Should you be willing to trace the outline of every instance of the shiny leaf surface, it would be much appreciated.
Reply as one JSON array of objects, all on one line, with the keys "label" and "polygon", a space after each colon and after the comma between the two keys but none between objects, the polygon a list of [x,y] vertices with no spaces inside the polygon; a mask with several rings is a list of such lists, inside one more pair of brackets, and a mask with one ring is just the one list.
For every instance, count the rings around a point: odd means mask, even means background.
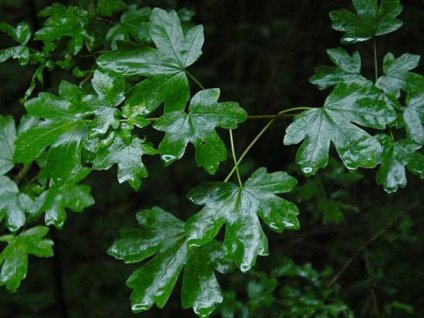
[{"label": "shiny leaf surface", "polygon": [[98,65],[104,69],[125,76],[139,75],[148,77],[149,82],[145,84],[141,83],[132,89],[130,106],[143,105],[148,105],[147,111],[151,112],[164,102],[167,111],[183,110],[190,97],[190,92],[185,69],[196,61],[202,53],[201,49],[204,41],[203,26],[193,27],[184,35],[177,13],[173,11],[167,12],[161,9],[155,8],[152,12],[148,27],[151,38],[157,49],[148,47],[129,49],[122,49],[102,55],[97,61]]},{"label": "shiny leaf surface", "polygon": [[88,175],[90,169],[82,169],[78,175],[63,185],[59,185],[52,183],[49,188],[40,195],[35,205],[37,214],[44,213],[45,224],[49,226],[53,225],[57,228],[61,229],[62,228],[67,216],[66,211],[68,209],[75,212],[81,212],[86,208],[94,204],[94,200],[90,193],[91,188],[86,185],[77,184]]},{"label": "shiny leaf surface", "polygon": [[378,135],[377,138],[380,143],[383,147],[383,151],[381,155],[381,165],[377,175],[377,184],[383,185],[386,192],[391,193],[396,192],[399,187],[403,188],[407,186],[406,165],[411,172],[418,175],[422,178],[424,178],[424,156],[416,151],[421,148],[421,145],[406,139],[395,141],[388,135]]},{"label": "shiny leaf surface", "polygon": [[214,241],[203,248],[189,249],[187,245],[184,223],[167,212],[156,207],[151,210],[147,210],[137,213],[137,219],[140,225],[141,229],[123,229],[120,234],[121,238],[108,250],[109,254],[128,263],[135,263],[148,259],[148,261],[133,273],[128,279],[127,284],[133,291],[131,298],[132,302],[132,310],[137,313],[150,309],[155,303],[159,308],[163,308],[168,300],[182,270],[184,269],[184,276],[182,290],[182,304],[184,308],[193,307],[196,314],[202,317],[208,317],[212,312],[217,304],[221,303],[223,299],[221,290],[215,276],[214,271],[227,272],[231,270],[231,263],[224,261],[219,242]]},{"label": "shiny leaf surface", "polygon": [[81,167],[81,151],[83,142],[88,139],[89,131],[89,124],[84,118],[84,113],[88,109],[81,109],[81,105],[67,95],[65,88],[67,84],[62,83],[61,88],[61,96],[57,97],[48,93],[40,93],[38,97],[30,100],[25,105],[29,115],[45,119],[40,124],[29,129],[20,134],[16,142],[15,158],[15,162],[22,162],[28,164],[37,158],[41,151],[50,146],[49,154],[48,169],[51,177],[58,183],[62,183],[77,173]]},{"label": "shiny leaf surface", "polygon": [[189,113],[181,112],[173,112],[163,115],[154,126],[155,129],[166,133],[164,138],[158,148],[165,163],[170,164],[183,156],[188,143],[193,144],[196,150],[196,161],[199,167],[203,167],[209,174],[214,174],[219,167],[219,163],[226,160],[227,156],[227,150],[224,143],[215,130],[218,127],[226,129],[236,129],[238,124],[246,120],[247,114],[237,103],[233,102],[217,103],[220,93],[219,89],[209,89],[198,92],[192,99],[189,106]]},{"label": "shiny leaf surface", "polygon": [[376,36],[384,35],[398,30],[403,24],[403,22],[395,18],[402,12],[402,5],[400,4],[400,0],[381,0],[380,5],[378,0],[352,0],[356,13],[356,14],[348,10],[344,9],[330,12],[330,16],[333,22],[333,28],[338,31],[347,33],[342,37],[342,43],[349,44],[366,41]]},{"label": "shiny leaf surface", "polygon": [[122,136],[118,135],[111,144],[107,147],[99,149],[96,154],[96,158],[93,163],[93,168],[96,170],[106,170],[111,168],[116,163],[118,167],[118,179],[119,183],[128,182],[134,190],[139,191],[142,182],[142,178],[146,178],[148,175],[147,169],[142,161],[142,155],[152,155],[157,153],[151,144],[143,141],[136,137],[133,137],[131,141],[127,142]]},{"label": "shiny leaf surface", "polygon": [[13,159],[14,151],[15,146],[14,145],[16,138],[16,129],[14,120],[12,116],[0,116],[0,175],[6,174],[8,172],[14,167]]},{"label": "shiny leaf surface", "polygon": [[382,96],[377,88],[368,83],[364,85],[359,84],[341,85],[337,86],[328,97],[323,108],[316,108],[306,111],[295,117],[294,122],[287,128],[284,140],[285,145],[297,144],[304,140],[297,154],[296,161],[301,167],[303,172],[307,175],[314,175],[320,168],[324,168],[328,165],[330,142],[334,144],[340,157],[347,168],[353,170],[359,167],[374,168],[378,162],[377,155],[381,148],[377,141],[368,133],[355,125],[378,129],[383,129],[396,119],[396,114],[390,104],[385,100],[380,100]]},{"label": "shiny leaf surface", "polygon": [[260,218],[274,231],[280,233],[285,229],[299,229],[299,224],[297,219],[298,209],[294,204],[275,195],[290,192],[297,183],[296,179],[283,172],[267,173],[266,168],[260,168],[249,178],[242,188],[232,183],[216,182],[205,183],[196,187],[188,194],[188,198],[197,205],[204,205],[203,209],[188,220],[187,224],[188,244],[193,247],[202,246],[212,241],[225,223],[226,233],[224,243],[224,248],[228,258],[234,260],[237,266],[244,272],[248,271],[254,264],[258,255],[263,256],[268,255],[268,245],[267,238],[262,229],[259,219]]},{"label": "shiny leaf surface", "polygon": [[28,212],[33,212],[33,202],[29,196],[20,192],[17,185],[11,180],[5,176],[0,176],[0,221],[5,220],[5,226],[11,231],[15,231],[24,226],[26,218],[25,214]]},{"label": "shiny leaf surface", "polygon": [[329,87],[344,83],[346,84],[353,83],[363,83],[367,80],[361,75],[361,57],[359,52],[354,52],[351,57],[347,51],[342,48],[338,48],[336,49],[330,49],[326,52],[335,66],[331,67],[320,67],[316,68],[314,76],[310,78],[310,83],[317,85],[321,89],[325,89]]},{"label": "shiny leaf surface", "polygon": [[[403,109],[403,118],[408,138],[422,145],[424,144],[424,86],[419,84],[421,81],[416,81],[416,77],[423,79],[423,76],[415,76],[408,79],[410,82],[406,84],[409,85],[407,98],[406,101],[406,105],[407,107]],[[424,80],[421,82],[424,83]]]},{"label": "shiny leaf surface", "polygon": [[116,50],[118,47],[118,41],[130,41],[132,38],[139,42],[147,42],[151,41],[148,25],[149,19],[152,11],[149,7],[145,7],[138,9],[134,4],[128,7],[128,11],[123,14],[120,19],[120,22],[109,30],[107,34],[106,39],[111,42],[112,49]]},{"label": "shiny leaf surface", "polygon": [[12,235],[7,235],[0,237],[0,242],[4,242],[8,244],[0,254],[0,265],[2,265],[0,275],[0,285],[5,285],[11,292],[15,292],[19,287],[22,280],[27,276],[28,262],[28,255],[33,255],[37,257],[53,257],[53,241],[45,238],[49,230],[47,227],[42,226],[38,226],[25,231],[16,236]]},{"label": "shiny leaf surface", "polygon": [[383,67],[385,75],[379,78],[376,84],[376,86],[383,90],[387,94],[396,96],[398,99],[400,96],[400,90],[406,88],[406,81],[408,76],[408,72],[414,69],[418,66],[420,60],[420,56],[416,55],[409,54],[405,54],[400,57],[396,59],[393,54],[389,53],[384,57],[384,67]]},{"label": "shiny leaf surface", "polygon": [[75,56],[82,48],[85,40],[91,43],[93,39],[86,29],[86,25],[88,24],[88,13],[87,11],[75,6],[71,6],[67,7],[62,4],[56,3],[49,7],[48,7],[38,14],[42,17],[48,17],[43,28],[39,29],[35,34],[34,40],[43,41],[46,45],[64,38],[70,38],[69,44],[70,50]]}]

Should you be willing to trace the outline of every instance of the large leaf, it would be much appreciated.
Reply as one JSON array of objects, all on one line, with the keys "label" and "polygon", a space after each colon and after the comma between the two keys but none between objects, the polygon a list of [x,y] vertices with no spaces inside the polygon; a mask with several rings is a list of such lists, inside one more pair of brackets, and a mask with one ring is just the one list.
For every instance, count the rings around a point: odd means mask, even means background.
[{"label": "large leaf", "polygon": [[396,59],[392,53],[388,53],[384,59],[384,73],[385,75],[379,78],[376,84],[376,86],[383,90],[387,94],[396,96],[398,99],[400,96],[400,90],[406,88],[406,83],[409,71],[415,69],[418,65],[420,60],[420,56],[416,55],[409,54],[405,54],[400,57]]},{"label": "large leaf", "polygon": [[15,146],[14,145],[16,137],[16,131],[15,124],[14,120],[12,116],[4,116],[6,117],[0,115],[0,175],[4,174],[11,170],[14,166],[13,160],[14,150]]},{"label": "large leaf", "polygon": [[408,81],[407,86],[408,93],[406,101],[406,105],[407,107],[403,109],[403,118],[408,137],[410,139],[422,145],[424,144],[424,81],[424,77],[417,75],[408,77]]},{"label": "large leaf", "polygon": [[128,7],[128,11],[123,14],[120,19],[120,22],[111,28],[106,35],[106,39],[111,42],[112,49],[117,50],[117,41],[130,41],[132,38],[139,42],[149,42],[151,39],[150,34],[148,29],[150,14],[151,16],[152,11],[149,7],[145,7],[138,9],[136,5],[132,5]]},{"label": "large leaf", "polygon": [[186,234],[183,222],[158,207],[137,213],[137,219],[140,225],[141,229],[123,229],[120,234],[121,238],[115,242],[108,252],[117,259],[121,259],[128,263],[134,263],[149,259],[129,277],[127,284],[133,291],[131,298],[132,302],[132,310],[137,313],[150,309],[155,303],[159,308],[163,308],[168,300],[182,270],[184,269],[184,276],[182,290],[182,304],[184,308],[193,307],[196,314],[202,317],[208,317],[217,305],[222,302],[223,298],[221,290],[214,273],[214,269],[223,273],[231,270],[231,263],[225,260],[219,242],[215,241],[201,248],[189,249],[186,240]]},{"label": "large leaf", "polygon": [[318,67],[315,71],[315,75],[310,78],[310,83],[316,85],[321,89],[325,89],[332,86],[343,83],[347,84],[352,83],[363,83],[367,80],[361,75],[361,57],[359,52],[354,52],[351,57],[348,52],[342,48],[338,48],[336,49],[331,49],[327,50],[327,54],[329,55],[330,59],[336,66],[330,67]]},{"label": "large leaf", "polygon": [[237,128],[237,124],[246,120],[247,114],[237,103],[233,102],[217,103],[220,93],[219,89],[209,89],[201,91],[194,96],[190,103],[188,113],[182,112],[173,112],[164,114],[154,126],[155,129],[166,132],[165,136],[158,148],[165,163],[169,164],[181,158],[184,154],[188,143],[193,144],[196,150],[196,160],[197,164],[211,174],[215,173],[221,161],[225,161],[227,157],[227,150],[224,143],[215,130],[216,127],[228,129],[233,129]]},{"label": "large leaf", "polygon": [[407,184],[406,167],[413,173],[418,175],[424,180],[424,156],[416,151],[421,148],[421,145],[407,139],[395,141],[389,135],[378,135],[377,138],[380,143],[383,147],[383,150],[381,156],[381,165],[377,175],[377,183],[384,186],[385,191],[389,193],[396,192],[399,187],[405,188]]},{"label": "large leaf", "polygon": [[118,135],[111,144],[104,148],[100,148],[96,153],[96,157],[93,163],[93,168],[96,170],[106,170],[111,168],[116,163],[118,167],[118,179],[119,183],[127,182],[137,191],[139,190],[142,182],[142,178],[146,178],[148,175],[147,169],[142,161],[142,155],[152,155],[157,153],[151,144],[143,141],[134,136],[131,140],[127,141],[120,135]]},{"label": "large leaf", "polygon": [[379,7],[378,4],[378,0],[352,0],[356,13],[355,14],[348,10],[344,9],[330,12],[330,16],[333,22],[333,29],[347,33],[342,37],[342,43],[348,44],[366,41],[376,36],[379,36],[387,34],[397,30],[402,26],[403,22],[395,18],[402,12],[402,5],[400,4],[400,0],[381,0]]},{"label": "large leaf", "polygon": [[298,209],[294,204],[279,197],[275,194],[290,192],[298,181],[284,172],[267,173],[266,168],[260,168],[249,178],[245,185],[241,187],[231,183],[217,182],[204,183],[195,188],[188,194],[188,198],[196,204],[205,206],[202,210],[189,219],[186,226],[187,230],[187,240],[190,247],[201,246],[211,242],[218,233],[223,225],[226,224],[226,233],[223,245],[228,258],[233,259],[238,267],[244,272],[248,271],[254,264],[258,255],[263,256],[268,255],[268,245],[267,238],[262,229],[259,219],[260,218],[274,231],[280,233],[285,229],[299,229],[299,224],[297,219]]},{"label": "large leaf", "polygon": [[334,144],[340,157],[347,168],[353,170],[359,167],[372,168],[378,164],[378,153],[381,147],[373,137],[355,124],[370,128],[383,129],[396,119],[396,113],[378,89],[368,84],[352,84],[348,85],[342,84],[336,87],[325,102],[324,107],[312,109],[304,112],[297,116],[292,124],[287,128],[284,140],[285,145],[299,144],[303,139],[304,141],[297,153],[296,162],[301,165],[302,171],[307,175],[313,175],[321,168],[325,168],[328,163],[330,143]]},{"label": "large leaf", "polygon": [[67,7],[62,4],[56,3],[49,7],[48,7],[38,14],[42,17],[48,17],[43,28],[39,29],[35,34],[34,40],[43,41],[46,45],[64,38],[70,38],[69,45],[72,54],[77,54],[82,49],[85,40],[91,44],[94,40],[87,30],[88,18],[89,13],[87,11],[75,6],[71,6]]},{"label": "large leaf", "polygon": [[33,202],[29,196],[20,192],[17,185],[13,181],[8,178],[4,176],[0,176],[0,221],[5,220],[5,226],[11,231],[15,231],[22,227],[25,223],[26,218],[25,213],[28,212],[34,212],[33,206]]},{"label": "large leaf", "polygon": [[156,48],[147,47],[130,49],[122,49],[102,55],[97,61],[98,65],[104,69],[126,76],[140,75],[148,77],[147,83],[142,82],[132,89],[128,103],[129,106],[146,105],[148,113],[153,111],[165,101],[166,111],[183,110],[190,97],[190,92],[185,69],[196,61],[202,53],[201,49],[204,41],[203,26],[193,27],[184,35],[177,13],[173,11],[167,12],[161,9],[154,8],[150,17],[149,32]]},{"label": "large leaf", "polygon": [[16,236],[12,235],[7,235],[0,237],[0,242],[5,242],[9,245],[0,253],[0,265],[2,265],[0,276],[0,285],[5,285],[10,291],[15,292],[19,287],[22,280],[27,276],[28,262],[28,255],[33,255],[39,257],[53,257],[53,241],[44,238],[47,234],[49,230],[47,227],[39,226],[25,231]]}]

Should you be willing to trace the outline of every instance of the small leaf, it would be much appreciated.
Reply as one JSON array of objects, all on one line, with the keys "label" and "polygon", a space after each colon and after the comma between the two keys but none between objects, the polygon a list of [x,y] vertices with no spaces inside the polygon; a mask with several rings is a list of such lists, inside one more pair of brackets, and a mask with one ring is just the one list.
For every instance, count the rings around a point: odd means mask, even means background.
[{"label": "small leaf", "polygon": [[142,181],[142,179],[147,177],[148,175],[147,169],[143,163],[142,158],[143,155],[152,155],[157,153],[151,144],[144,142],[135,136],[128,144],[121,135],[118,135],[108,147],[99,149],[96,154],[96,157],[93,163],[93,168],[96,170],[106,170],[111,168],[114,164],[118,164],[118,179],[119,183],[128,182],[135,191],[139,191]]},{"label": "small leaf", "polygon": [[17,59],[20,64],[23,65],[27,65],[29,61],[30,57],[30,53],[28,47],[24,46],[17,46],[15,47],[9,48],[2,50],[0,50],[0,63],[2,63],[11,58],[13,59]]},{"label": "small leaf", "polygon": [[53,241],[44,238],[47,234],[49,230],[47,227],[42,226],[38,226],[27,230],[16,236],[12,235],[7,235],[0,237],[0,242],[5,242],[9,245],[0,253],[0,265],[2,265],[0,276],[0,285],[5,285],[12,292],[16,292],[20,285],[22,280],[26,278],[28,265],[28,255],[33,255],[39,257],[53,257]]},{"label": "small leaf", "polygon": [[419,65],[420,56],[416,55],[409,54],[405,54],[400,57],[396,59],[393,54],[389,53],[384,57],[384,73],[385,75],[379,78],[376,84],[377,87],[381,89],[387,94],[396,96],[398,99],[400,96],[400,90],[406,88],[406,82],[409,71],[414,69]]},{"label": "small leaf", "polygon": [[190,218],[186,223],[188,245],[194,247],[201,246],[210,242],[215,238],[222,226],[226,223],[226,231],[224,243],[224,249],[228,258],[234,260],[237,266],[244,272],[248,271],[254,264],[258,255],[263,256],[268,255],[268,242],[260,224],[259,217],[274,231],[281,233],[285,229],[299,229],[299,223],[297,218],[298,210],[294,204],[279,197],[274,194],[290,192],[297,183],[296,179],[292,178],[284,172],[267,173],[266,168],[260,168],[251,176],[242,188],[231,183],[217,182],[204,183],[196,187],[188,194],[188,198],[196,204],[205,206],[201,211]]},{"label": "small leaf", "polygon": [[320,168],[324,168],[328,165],[330,143],[333,142],[340,157],[347,168],[353,171],[359,167],[374,168],[378,162],[377,155],[381,148],[377,141],[365,131],[354,124],[382,130],[396,119],[396,113],[388,102],[381,99],[381,92],[370,84],[341,84],[334,89],[325,102],[324,107],[312,109],[304,112],[297,116],[292,124],[287,128],[284,140],[285,145],[299,144],[303,139],[304,141],[297,153],[296,162],[301,165],[302,171],[307,175],[314,175]]},{"label": "small leaf", "polygon": [[31,31],[30,27],[28,23],[24,22],[19,23],[14,29],[10,24],[3,22],[1,23],[0,24],[0,31],[4,32],[14,39],[17,42],[23,46],[27,44],[31,37]]},{"label": "small leaf", "polygon": [[317,85],[321,89],[325,89],[329,87],[344,83],[345,84],[356,83],[361,84],[368,80],[360,75],[361,71],[361,58],[359,52],[354,52],[351,57],[348,52],[342,48],[338,48],[336,49],[331,49],[327,50],[330,60],[337,66],[333,67],[318,67],[315,71],[315,75],[310,79],[310,83]]},{"label": "small leaf", "polygon": [[128,263],[140,262],[148,258],[151,258],[132,274],[127,281],[127,286],[134,290],[131,296],[133,312],[137,313],[150,309],[155,303],[159,308],[163,308],[168,300],[182,270],[185,268],[182,290],[182,304],[184,308],[193,307],[196,314],[202,317],[208,317],[214,309],[223,299],[221,290],[215,276],[214,271],[227,272],[232,269],[231,264],[223,260],[223,256],[219,242],[214,241],[202,248],[188,249],[185,235],[184,223],[167,212],[156,207],[151,210],[147,210],[137,213],[137,219],[140,225],[141,229],[123,229],[120,233],[121,238],[108,250],[109,254]]},{"label": "small leaf", "polygon": [[3,175],[10,171],[14,166],[13,159],[15,145],[14,145],[16,138],[16,129],[14,120],[12,116],[0,116],[0,175]]},{"label": "small leaf", "polygon": [[421,145],[407,139],[395,141],[389,136],[385,135],[378,135],[377,138],[380,143],[383,147],[383,151],[381,155],[381,166],[377,174],[377,184],[383,185],[386,192],[391,193],[396,192],[399,187],[403,188],[407,186],[406,165],[414,173],[420,175],[421,178],[424,178],[423,170],[424,162],[424,156],[416,152],[417,150],[421,148]]},{"label": "small leaf", "polygon": [[66,37],[71,37],[69,44],[72,54],[75,55],[82,49],[85,41],[91,43],[95,40],[88,32],[86,28],[89,21],[88,18],[89,13],[85,10],[79,8],[75,6],[71,6],[67,7],[61,4],[56,3],[49,7],[48,7],[38,14],[42,17],[48,17],[44,27],[38,30],[35,34],[34,40],[43,41],[47,45]]},{"label": "small leaf", "polygon": [[402,21],[395,19],[402,11],[402,5],[400,4],[400,0],[381,0],[379,7],[378,4],[378,0],[352,0],[354,6],[357,14],[352,13],[351,11],[344,9],[330,12],[330,16],[333,22],[333,28],[338,31],[347,33],[342,37],[342,43],[349,44],[366,41],[376,36],[384,35],[396,31],[403,25]]},{"label": "small leaf", "polygon": [[85,178],[90,171],[89,169],[83,169],[80,173],[71,180],[64,184],[63,185],[51,184],[49,188],[41,194],[36,203],[36,208],[37,214],[45,213],[45,224],[49,226],[53,225],[57,228],[61,229],[66,219],[66,208],[75,212],[81,212],[86,208],[94,204],[94,200],[90,193],[91,188],[89,186],[77,184],[80,181]]},{"label": "small leaf", "polygon": [[166,164],[170,164],[179,159],[183,156],[188,143],[192,143],[196,150],[196,161],[199,167],[203,167],[209,174],[214,174],[218,168],[220,162],[225,161],[227,157],[227,151],[224,143],[215,130],[216,127],[227,129],[232,129],[236,128],[238,124],[246,120],[247,116],[246,112],[235,102],[217,103],[220,93],[219,89],[209,89],[198,92],[191,100],[188,113],[182,112],[175,112],[167,113],[160,118],[154,126],[155,129],[166,133],[164,138],[158,148],[162,158]]},{"label": "small leaf", "polygon": [[7,177],[3,176],[0,176],[0,220],[1,222],[4,218],[6,227],[11,231],[16,231],[24,225],[26,220],[25,212],[33,213],[33,202],[30,197],[25,194],[20,193],[18,186],[11,180]]},{"label": "small leaf", "polygon": [[122,1],[120,0],[99,0],[97,6],[97,13],[102,16],[109,17],[113,16],[114,14],[123,10],[128,6]]},{"label": "small leaf", "polygon": [[146,43],[151,41],[150,32],[149,34],[148,25],[149,19],[152,11],[149,7],[145,7],[137,9],[136,5],[132,5],[128,7],[128,11],[123,14],[120,19],[120,22],[109,30],[106,36],[106,39],[111,42],[111,47],[115,50],[118,48],[117,43],[119,41],[129,41],[132,39],[142,43]]}]

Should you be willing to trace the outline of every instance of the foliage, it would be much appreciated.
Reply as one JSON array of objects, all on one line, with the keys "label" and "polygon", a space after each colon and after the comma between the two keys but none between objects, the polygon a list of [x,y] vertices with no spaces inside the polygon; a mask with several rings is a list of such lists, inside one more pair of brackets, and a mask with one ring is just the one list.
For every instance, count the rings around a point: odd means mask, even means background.
[{"label": "foliage", "polygon": [[[96,5],[78,6],[55,3],[39,12],[39,16],[45,20],[43,26],[32,32],[29,23],[21,22],[14,26],[2,21],[0,29],[19,45],[0,50],[0,62],[15,58],[21,66],[34,66],[35,71],[22,99],[26,114],[20,118],[0,115],[0,220],[2,224],[0,241],[7,244],[0,254],[0,284],[15,293],[27,274],[28,256],[53,257],[53,241],[45,238],[51,226],[62,230],[69,211],[82,212],[95,203],[88,177],[92,172],[109,170],[116,165],[118,183],[127,182],[134,191],[143,193],[142,183],[149,176],[148,167],[160,160],[165,167],[173,165],[185,155],[190,156],[189,143],[194,147],[195,163],[212,176],[226,168],[229,147],[234,166],[225,179],[201,183],[186,194],[190,202],[203,207],[184,221],[158,207],[145,210],[135,214],[140,228],[124,228],[107,253],[127,264],[141,263],[126,281],[131,291],[131,308],[134,313],[165,306],[182,272],[181,303],[184,309],[192,308],[197,316],[248,317],[354,317],[354,312],[342,298],[345,294],[336,282],[346,268],[334,274],[331,269],[317,270],[310,264],[299,266],[286,257],[270,270],[261,272],[254,270],[258,257],[273,254],[267,240],[275,235],[263,227],[261,221],[277,234],[301,228],[303,208],[325,224],[343,224],[345,219],[361,212],[360,203],[351,202],[350,188],[360,181],[370,182],[370,173],[358,168],[373,169],[377,183],[389,194],[407,186],[409,172],[424,180],[424,93],[423,76],[411,72],[418,67],[420,56],[407,53],[397,58],[388,52],[383,61],[383,74],[379,76],[378,52],[375,38],[398,30],[404,23],[397,19],[403,8],[398,0],[352,0],[356,14],[344,9],[330,12],[334,30],[345,32],[341,44],[351,44],[373,40],[375,80],[366,77],[360,52],[350,53],[341,47],[326,51],[334,66],[317,68],[310,81],[321,90],[332,89],[321,107],[298,107],[282,109],[277,115],[250,115],[236,102],[222,101],[220,88],[207,89],[187,70],[203,55],[204,29],[202,25],[192,26],[190,12],[128,5],[121,0],[99,0]],[[290,175],[279,168],[274,173],[259,167],[244,183],[242,179],[247,173],[241,163],[250,150],[274,122],[291,114],[296,115],[285,131],[284,146],[300,144],[295,160],[298,166],[289,166]],[[371,290],[370,301],[374,301],[377,283],[388,300],[383,306],[386,316],[397,310],[412,313],[414,308],[394,296],[381,280],[383,273],[374,270],[368,255],[368,246],[394,228],[391,238],[394,242],[410,240],[411,218],[396,211],[380,220],[384,227],[368,229],[373,234],[353,256],[364,253],[367,277],[358,288]],[[269,118],[269,122],[237,159],[233,133],[245,120]],[[219,281],[220,275],[234,272],[237,267],[247,278],[247,301],[240,300],[235,290],[222,291]],[[48,87],[52,72],[60,71],[68,75],[57,87]],[[228,130],[230,143],[227,147],[220,129]],[[332,156],[331,145],[335,146],[340,162]],[[181,195],[181,186],[176,186],[174,195]],[[312,177],[296,187],[303,176]],[[238,184],[228,182],[235,173]],[[91,65],[80,60],[89,57]]]}]

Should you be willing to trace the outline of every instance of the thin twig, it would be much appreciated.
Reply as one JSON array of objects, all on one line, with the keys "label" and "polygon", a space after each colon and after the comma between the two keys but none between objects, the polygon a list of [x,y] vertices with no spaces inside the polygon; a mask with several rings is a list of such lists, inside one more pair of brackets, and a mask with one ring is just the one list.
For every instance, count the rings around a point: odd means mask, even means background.
[{"label": "thin twig", "polygon": [[231,128],[229,131],[232,155],[235,167],[236,167],[236,173],[240,188],[241,187],[243,186],[241,179],[239,170],[237,164],[237,160],[235,152],[234,140],[232,130]]}]

